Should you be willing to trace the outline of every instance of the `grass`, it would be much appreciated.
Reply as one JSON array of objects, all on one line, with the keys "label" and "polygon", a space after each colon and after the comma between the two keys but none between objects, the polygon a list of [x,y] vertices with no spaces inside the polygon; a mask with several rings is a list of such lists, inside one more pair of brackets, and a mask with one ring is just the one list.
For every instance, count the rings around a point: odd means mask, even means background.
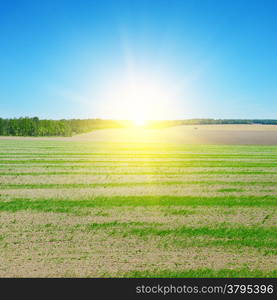
[{"label": "grass", "polygon": [[277,278],[277,271],[268,271],[252,270],[248,268],[243,269],[222,269],[218,270],[208,269],[202,269],[178,271],[167,270],[133,271],[122,275],[120,273],[119,276],[122,277],[147,278],[154,278],[152,277],[163,278],[192,278],[196,277],[205,278]]},{"label": "grass", "polygon": [[229,227],[225,224],[218,224],[216,228],[206,227],[191,227],[183,226],[172,229],[162,229],[158,227],[162,224],[153,223],[155,224],[139,222],[116,222],[94,223],[86,225],[86,230],[92,231],[102,229],[108,229],[110,235],[122,235],[125,237],[133,235],[149,239],[154,236],[163,238],[163,243],[168,243],[167,237],[169,236],[177,239],[169,239],[171,246],[181,246],[182,248],[191,247],[223,246],[228,247],[234,246],[238,248],[241,247],[251,247],[263,249],[267,248],[274,251],[277,255],[277,251],[272,250],[277,248],[277,233],[275,227],[268,228],[252,226]]},{"label": "grass", "polygon": [[233,196],[212,197],[174,196],[126,196],[96,197],[86,198],[82,200],[57,200],[53,198],[35,200],[31,198],[18,198],[7,201],[0,201],[0,211],[16,211],[25,210],[46,211],[65,212],[67,213],[76,212],[76,209],[99,207],[122,207],[126,206],[131,207],[172,207],[170,206],[191,207],[203,206],[210,207],[216,206],[231,207],[277,207],[276,196],[271,195],[267,196],[241,196],[237,197]]},{"label": "grass", "polygon": [[[126,164],[131,167],[154,166],[175,167],[221,167],[244,168],[249,167],[253,168],[260,167],[268,167],[277,166],[277,161],[268,163],[262,162],[256,163],[258,162],[228,161],[217,160],[209,161],[201,160],[179,161],[175,161],[171,162],[160,160],[162,161],[132,161],[128,160],[124,161],[120,160],[121,161],[86,160],[34,160],[36,159],[28,160],[18,160],[2,160],[0,164],[10,164],[8,165],[19,164],[29,165],[36,164],[44,164],[46,163],[50,166],[57,166],[61,164],[83,164],[78,167],[94,166],[95,167],[104,166],[108,166],[114,168],[120,167],[126,165]],[[92,165],[97,163],[101,165]],[[46,164],[42,166],[47,166]]]},{"label": "grass", "polygon": [[[176,185],[206,185],[210,186],[217,185],[223,185],[246,186],[251,186],[255,185],[268,186],[274,187],[275,183],[274,181],[248,181],[244,182],[226,181],[167,181],[169,182],[163,181],[150,181],[146,182],[124,182],[102,183],[92,183],[88,184],[84,183],[68,184],[0,184],[0,188],[3,189],[53,189],[76,188],[80,188],[85,189],[83,188],[106,187],[121,187],[140,186],[171,185],[175,186]],[[221,189],[218,191],[222,192],[243,191],[231,188],[229,189]]]},{"label": "grass", "polygon": [[277,242],[276,227],[277,197],[276,193],[277,157],[277,146],[180,145],[151,143],[145,144],[99,143],[54,141],[46,140],[0,140],[0,250],[4,258],[3,263],[0,267],[0,276],[62,277],[69,275],[81,277],[276,277]]},{"label": "grass", "polygon": [[[70,171],[66,172],[63,171],[49,172],[0,172],[0,176],[27,176],[32,175],[30,176],[53,175],[154,175],[158,173],[153,171],[147,172],[135,172],[131,171],[127,172],[128,171],[122,172],[89,172],[83,171],[84,172],[73,171],[75,172]],[[227,175],[277,175],[277,172],[265,171],[215,171],[212,170],[208,171],[198,171],[188,172],[190,171],[182,172],[178,172],[179,175],[203,175],[207,174],[211,175],[215,174],[216,175],[222,174]],[[166,175],[176,175],[176,172],[172,172],[164,171],[163,174]]]},{"label": "grass", "polygon": [[[275,182],[261,181],[256,182],[256,181],[239,182],[231,181],[167,181],[149,181],[147,182],[120,182],[88,183],[61,183],[57,184],[53,183],[43,184],[44,183],[34,184],[0,184],[0,187],[2,190],[7,189],[74,189],[78,188],[83,189],[90,188],[103,187],[107,188],[112,187],[121,187],[144,186],[176,186],[201,185],[211,186],[216,185],[223,185],[246,186],[257,186],[255,185],[264,186],[268,186],[273,187],[275,184]],[[216,191],[221,192],[242,192],[242,189],[230,188],[223,188]]]},{"label": "grass", "polygon": [[136,228],[131,231],[134,234],[142,236],[149,235],[155,235],[164,236],[168,235],[183,236],[183,235],[193,237],[201,235],[209,236],[219,238],[235,239],[239,239],[252,238],[261,240],[272,239],[277,239],[277,233],[275,227],[271,228],[243,227],[234,228],[222,227],[222,224],[219,228],[201,227],[196,228],[192,228],[185,226],[180,227],[172,229],[160,229],[153,227],[140,228]]},{"label": "grass", "polygon": [[243,192],[244,190],[243,189],[231,188],[223,188],[219,189],[216,191],[225,193],[228,192]]}]

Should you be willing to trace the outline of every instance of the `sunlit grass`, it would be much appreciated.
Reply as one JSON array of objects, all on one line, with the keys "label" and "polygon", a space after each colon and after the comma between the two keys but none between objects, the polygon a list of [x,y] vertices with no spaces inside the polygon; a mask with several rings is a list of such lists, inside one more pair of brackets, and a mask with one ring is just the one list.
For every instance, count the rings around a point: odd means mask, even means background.
[{"label": "sunlit grass", "polygon": [[[76,271],[76,261],[80,267],[76,276],[137,277],[269,277],[276,275],[277,238],[275,229],[277,205],[275,182],[277,171],[277,148],[270,146],[178,145],[158,143],[104,143],[49,141],[0,141],[0,215],[1,219],[0,234],[0,252],[10,259],[6,264],[6,271],[14,275],[19,270],[29,276],[31,270],[24,268],[31,262],[37,271],[32,274],[54,275],[68,274],[60,270],[65,266]],[[147,130],[144,125],[130,127],[129,134],[144,134]],[[52,269],[40,269],[42,263]]]}]

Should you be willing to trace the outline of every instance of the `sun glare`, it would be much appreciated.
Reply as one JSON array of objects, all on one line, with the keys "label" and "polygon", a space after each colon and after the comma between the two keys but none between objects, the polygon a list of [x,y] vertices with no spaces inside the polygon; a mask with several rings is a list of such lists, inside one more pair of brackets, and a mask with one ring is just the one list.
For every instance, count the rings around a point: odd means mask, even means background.
[{"label": "sun glare", "polygon": [[147,123],[147,121],[143,119],[134,119],[136,120],[132,120],[132,121],[135,126],[140,127],[145,126]]},{"label": "sun glare", "polygon": [[170,81],[161,80],[158,76],[152,76],[149,74],[144,73],[144,74],[133,73],[126,76],[117,76],[106,90],[107,90],[106,99],[108,99],[104,107],[106,114],[113,118],[121,120],[129,120],[133,126],[141,127],[146,126],[150,120],[154,120],[169,119],[173,107],[174,95]]}]

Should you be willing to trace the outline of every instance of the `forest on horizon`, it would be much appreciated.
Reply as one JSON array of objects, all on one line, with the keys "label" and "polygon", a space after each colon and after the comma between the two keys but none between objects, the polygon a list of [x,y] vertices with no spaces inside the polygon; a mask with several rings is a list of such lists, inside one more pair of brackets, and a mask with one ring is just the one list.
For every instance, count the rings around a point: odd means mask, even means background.
[{"label": "forest on horizon", "polygon": [[[126,127],[130,126],[133,122],[124,120],[88,119],[64,119],[58,120],[40,119],[37,117],[23,117],[19,118],[0,118],[0,136],[70,136],[100,129]],[[277,120],[271,119],[185,119],[182,120],[149,121],[146,127],[153,128],[159,128],[184,125],[205,125],[228,124],[250,124],[273,125],[277,125]]]}]

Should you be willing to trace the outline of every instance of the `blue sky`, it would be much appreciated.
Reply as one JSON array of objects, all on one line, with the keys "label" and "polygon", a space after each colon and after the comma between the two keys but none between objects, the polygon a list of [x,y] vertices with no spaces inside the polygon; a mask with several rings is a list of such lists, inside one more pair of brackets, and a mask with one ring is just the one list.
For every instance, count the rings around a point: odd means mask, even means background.
[{"label": "blue sky", "polygon": [[[0,0],[0,117],[37,116],[41,118],[118,118],[117,114],[113,112],[114,106],[118,106],[118,97],[113,104],[113,95],[117,94],[118,82],[124,82],[131,72],[140,76],[146,82],[157,81],[161,86],[161,93],[166,90],[170,98],[163,109],[172,108],[171,113],[164,114],[164,118],[179,119],[199,117],[218,118],[277,118],[277,1],[217,0],[125,0],[72,1],[68,0],[26,1]],[[155,106],[159,109],[159,102],[156,98]]]}]

